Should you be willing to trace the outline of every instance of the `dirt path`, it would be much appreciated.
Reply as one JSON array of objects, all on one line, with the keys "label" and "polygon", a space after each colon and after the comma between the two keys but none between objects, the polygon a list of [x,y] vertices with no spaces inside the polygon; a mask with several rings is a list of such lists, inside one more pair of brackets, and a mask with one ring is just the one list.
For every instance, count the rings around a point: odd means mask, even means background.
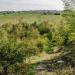
[{"label": "dirt path", "polygon": [[30,64],[34,64],[38,62],[46,60],[50,60],[60,56],[62,53],[62,52],[50,54],[48,54],[44,52],[42,52],[42,53],[36,56],[29,57],[25,62],[25,63]]}]

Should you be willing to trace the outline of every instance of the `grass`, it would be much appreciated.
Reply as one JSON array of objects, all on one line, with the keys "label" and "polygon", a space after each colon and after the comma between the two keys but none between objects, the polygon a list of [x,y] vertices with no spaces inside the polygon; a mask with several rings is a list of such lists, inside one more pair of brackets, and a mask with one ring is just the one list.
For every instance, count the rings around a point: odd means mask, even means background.
[{"label": "grass", "polygon": [[14,23],[13,24],[18,22],[20,19],[25,22],[31,23],[35,21],[39,23],[39,22],[46,21],[47,21],[51,24],[56,24],[60,22],[61,20],[61,16],[59,15],[46,15],[38,14],[34,14],[20,13],[16,13],[14,14],[10,14],[0,15],[0,24],[10,23]]},{"label": "grass", "polygon": [[[63,55],[63,51],[57,53],[53,53],[53,54],[46,54],[45,52],[43,52],[41,54],[38,54],[37,56],[33,56],[29,58],[25,62],[30,65],[32,64],[37,66],[38,64],[37,64],[38,62],[47,61],[49,60],[49,61],[55,58],[60,57],[60,55]],[[36,74],[35,75],[75,75],[73,74],[73,70],[74,70],[72,67],[69,66],[65,67],[65,65],[61,66],[61,68],[55,69],[53,71],[46,71],[46,70],[42,70],[42,71],[36,71]],[[49,63],[46,62],[45,66]],[[41,66],[43,66],[43,64],[41,64]],[[65,54],[68,53],[66,52]],[[59,67],[58,65],[57,67]],[[56,66],[54,68],[55,68]],[[40,64],[39,65],[40,65]],[[48,66],[49,66],[49,65]]]},{"label": "grass", "polygon": [[25,62],[29,64],[34,64],[41,61],[46,60],[44,61],[49,60],[50,60],[59,56],[60,56],[61,52],[52,54],[48,54],[44,52],[41,53],[35,56],[33,56],[27,59]]}]

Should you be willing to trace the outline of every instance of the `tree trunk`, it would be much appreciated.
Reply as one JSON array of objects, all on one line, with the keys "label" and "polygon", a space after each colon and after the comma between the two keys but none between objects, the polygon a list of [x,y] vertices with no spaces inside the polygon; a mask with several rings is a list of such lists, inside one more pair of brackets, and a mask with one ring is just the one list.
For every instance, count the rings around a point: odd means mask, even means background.
[{"label": "tree trunk", "polygon": [[3,69],[3,71],[2,75],[8,75],[8,66],[5,66]]}]

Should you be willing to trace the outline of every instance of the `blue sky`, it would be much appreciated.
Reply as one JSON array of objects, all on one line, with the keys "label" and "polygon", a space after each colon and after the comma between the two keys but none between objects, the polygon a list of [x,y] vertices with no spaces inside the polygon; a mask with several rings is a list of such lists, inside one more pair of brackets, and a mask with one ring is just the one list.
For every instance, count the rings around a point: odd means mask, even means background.
[{"label": "blue sky", "polygon": [[9,10],[63,10],[64,8],[63,4],[61,0],[0,0],[0,11],[2,11],[6,10],[4,11]]}]

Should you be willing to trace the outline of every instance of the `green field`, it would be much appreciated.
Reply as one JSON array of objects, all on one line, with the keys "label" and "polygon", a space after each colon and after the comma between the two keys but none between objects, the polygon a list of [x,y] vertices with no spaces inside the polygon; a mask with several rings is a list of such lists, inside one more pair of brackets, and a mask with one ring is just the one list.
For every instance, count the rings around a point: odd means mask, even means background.
[{"label": "green field", "polygon": [[35,21],[39,23],[39,22],[46,21],[47,21],[51,24],[56,24],[60,22],[61,20],[61,16],[59,15],[48,15],[36,14],[37,13],[33,14],[31,14],[27,13],[29,14],[25,13],[15,13],[11,14],[7,14],[3,15],[4,14],[0,15],[0,24],[10,23],[14,24],[18,22],[20,20],[24,22],[30,23],[35,22]]}]

